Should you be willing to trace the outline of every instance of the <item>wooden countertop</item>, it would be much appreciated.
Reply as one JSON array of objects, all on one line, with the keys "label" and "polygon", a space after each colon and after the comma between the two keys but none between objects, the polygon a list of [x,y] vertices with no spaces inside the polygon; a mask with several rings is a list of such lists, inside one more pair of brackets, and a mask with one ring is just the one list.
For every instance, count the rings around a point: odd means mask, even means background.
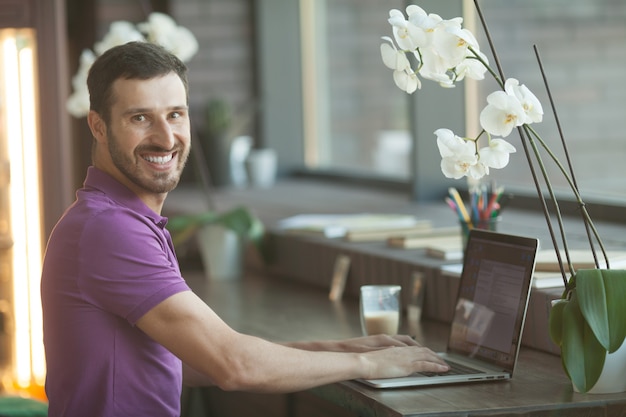
[{"label": "wooden countertop", "polygon": [[[359,416],[487,416],[503,415],[529,416],[579,415],[592,416],[626,415],[626,394],[596,395],[574,393],[570,383],[561,369],[560,357],[529,348],[522,348],[517,369],[511,381],[442,386],[430,388],[379,390],[368,388],[356,382],[337,383],[310,390],[325,400],[340,406]],[[237,330],[277,341],[352,337],[360,334],[357,299],[346,298],[338,302],[331,302],[323,288],[294,281],[269,278],[253,273],[240,280],[228,281],[208,281],[201,271],[183,273],[196,293],[201,297],[230,325]],[[416,335],[417,339],[436,350],[444,349],[449,325],[430,321],[410,324],[405,319],[402,331]]]}]

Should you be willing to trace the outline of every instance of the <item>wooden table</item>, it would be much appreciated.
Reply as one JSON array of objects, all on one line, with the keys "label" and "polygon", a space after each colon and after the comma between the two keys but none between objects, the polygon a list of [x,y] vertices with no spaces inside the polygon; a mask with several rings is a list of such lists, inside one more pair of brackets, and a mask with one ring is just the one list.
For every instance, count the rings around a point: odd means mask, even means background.
[{"label": "wooden table", "polygon": [[[606,395],[579,394],[574,392],[561,367],[560,357],[529,348],[522,348],[517,368],[511,381],[442,386],[431,388],[419,388],[384,390],[372,389],[356,382],[347,382],[328,385],[302,393],[283,396],[236,393],[224,393],[214,388],[204,391],[202,395],[210,397],[212,411],[203,415],[219,416],[224,415],[312,417],[317,416],[579,416],[626,416],[626,393]],[[184,275],[192,287],[226,322],[239,331],[277,341],[352,337],[360,334],[357,299],[347,298],[339,302],[331,302],[323,288],[291,281],[264,277],[252,273],[239,281],[207,281],[201,272],[189,272]],[[409,324],[404,321],[403,331],[414,335],[423,343],[436,350],[445,349],[448,325],[430,321]]]}]

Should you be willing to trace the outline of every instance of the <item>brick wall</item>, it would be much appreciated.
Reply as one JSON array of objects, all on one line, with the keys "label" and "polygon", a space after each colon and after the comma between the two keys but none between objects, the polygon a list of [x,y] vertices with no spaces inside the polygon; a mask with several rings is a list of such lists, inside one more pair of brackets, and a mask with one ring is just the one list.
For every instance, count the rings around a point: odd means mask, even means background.
[{"label": "brick wall", "polygon": [[252,46],[253,38],[253,17],[249,0],[179,0],[170,4],[172,16],[181,24],[189,28],[196,36],[200,44],[200,51],[189,63],[189,73],[191,89],[190,98],[193,115],[197,124],[202,124],[201,112],[207,100],[213,98],[224,98],[237,109],[254,98],[254,76],[255,66]]}]

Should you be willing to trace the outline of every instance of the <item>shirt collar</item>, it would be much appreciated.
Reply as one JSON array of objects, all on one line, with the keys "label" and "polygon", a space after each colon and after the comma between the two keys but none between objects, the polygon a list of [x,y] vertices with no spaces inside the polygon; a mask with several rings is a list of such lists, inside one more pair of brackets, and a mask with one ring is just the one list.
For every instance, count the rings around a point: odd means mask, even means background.
[{"label": "shirt collar", "polygon": [[127,187],[121,183],[109,174],[93,166],[89,166],[87,171],[87,175],[84,184],[84,188],[92,188],[102,192],[115,202],[132,210],[152,220],[154,224],[163,229],[167,223],[168,218],[158,214],[151,209],[134,193]]}]

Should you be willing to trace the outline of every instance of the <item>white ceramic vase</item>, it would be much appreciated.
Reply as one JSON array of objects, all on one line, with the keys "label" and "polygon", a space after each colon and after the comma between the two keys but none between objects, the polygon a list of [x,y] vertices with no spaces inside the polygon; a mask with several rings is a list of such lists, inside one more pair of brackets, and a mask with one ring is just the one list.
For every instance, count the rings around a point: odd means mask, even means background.
[{"label": "white ceramic vase", "polygon": [[236,279],[241,277],[243,269],[243,253],[244,249],[242,240],[235,232],[220,225],[206,225],[199,230],[197,236],[199,249],[203,265],[208,278],[211,280],[223,280]]},{"label": "white ceramic vase", "polygon": [[261,149],[251,149],[246,160],[246,166],[249,182],[252,187],[261,188],[269,188],[273,186],[275,182],[277,171],[277,154],[274,149],[266,148]]}]

